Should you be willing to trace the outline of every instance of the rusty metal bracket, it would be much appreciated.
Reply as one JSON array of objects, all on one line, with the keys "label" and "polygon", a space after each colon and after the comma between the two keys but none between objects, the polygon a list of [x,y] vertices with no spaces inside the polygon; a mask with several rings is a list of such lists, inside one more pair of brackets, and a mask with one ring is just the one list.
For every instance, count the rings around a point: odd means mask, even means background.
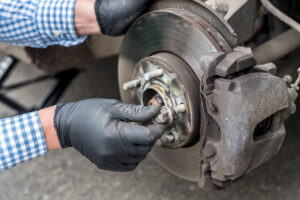
[{"label": "rusty metal bracket", "polygon": [[[204,145],[201,151],[202,159],[202,166],[201,170],[202,178],[199,185],[206,188],[211,188],[211,184],[217,187],[224,187],[258,166],[276,154],[280,148],[285,136],[284,121],[292,112],[290,111],[295,99],[287,86],[286,82],[275,76],[276,72],[276,66],[271,63],[263,65],[257,65],[250,49],[242,47],[236,47],[233,52],[225,55],[222,53],[211,53],[201,57],[201,67],[205,74],[204,79],[201,83],[202,85],[206,109],[206,113],[200,113],[207,116],[207,127]],[[216,110],[211,109],[211,105],[216,106]]]}]

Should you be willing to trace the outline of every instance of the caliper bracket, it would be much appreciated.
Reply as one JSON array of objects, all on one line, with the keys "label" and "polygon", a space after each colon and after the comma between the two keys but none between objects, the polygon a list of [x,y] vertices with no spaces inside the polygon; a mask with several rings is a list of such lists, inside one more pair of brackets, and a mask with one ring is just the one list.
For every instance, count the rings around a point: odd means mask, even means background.
[{"label": "caliper bracket", "polygon": [[[256,63],[250,48],[240,47],[236,47],[233,52],[225,55],[224,53],[215,53],[204,55],[201,59],[202,68],[205,73],[203,80],[201,84],[204,84],[202,93],[205,97],[206,113],[200,113],[207,115],[207,125],[204,144],[201,154],[202,155],[203,175],[209,172],[210,182],[201,183],[201,186],[211,188],[212,183],[220,187],[224,187],[227,183],[237,179],[269,159],[279,151],[285,136],[284,120],[286,119],[286,112],[289,108],[291,96],[285,81],[275,76],[276,68],[274,64],[259,65],[255,66]],[[211,109],[212,104],[215,108]]]}]

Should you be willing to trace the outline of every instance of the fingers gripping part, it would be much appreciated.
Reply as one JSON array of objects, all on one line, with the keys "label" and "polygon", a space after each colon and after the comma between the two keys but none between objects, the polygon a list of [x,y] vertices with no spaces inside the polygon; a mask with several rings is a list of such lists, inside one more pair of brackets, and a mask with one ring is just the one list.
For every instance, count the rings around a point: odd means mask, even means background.
[{"label": "fingers gripping part", "polygon": [[151,125],[147,127],[135,124],[127,123],[128,124],[124,125],[122,132],[123,132],[122,135],[119,136],[123,138],[125,137],[127,141],[128,141],[133,144],[138,145],[153,145],[156,140],[160,137],[165,129],[165,126],[163,125]]},{"label": "fingers gripping part", "polygon": [[155,105],[146,107],[145,106],[135,105],[121,103],[115,105],[114,113],[115,115],[120,117],[120,119],[124,119],[125,121],[144,122],[149,120],[153,118],[158,114],[160,110],[160,106]]},{"label": "fingers gripping part", "polygon": [[54,119],[55,125],[61,145],[64,147],[72,146],[91,161],[96,164],[98,168],[106,170],[119,171],[127,171],[135,169],[139,162],[141,162],[151,150],[156,139],[162,134],[164,127],[160,125],[143,126],[135,123],[152,118],[155,114],[159,112],[159,108],[154,106],[148,107],[136,106],[125,104],[115,100],[103,99],[89,99],[71,103],[59,104],[56,109]]},{"label": "fingers gripping part", "polygon": [[150,129],[150,133],[151,133],[149,141],[151,142],[151,145],[153,143],[162,136],[163,132],[167,129],[167,125],[159,124],[155,124],[157,125],[151,125],[147,127]]}]

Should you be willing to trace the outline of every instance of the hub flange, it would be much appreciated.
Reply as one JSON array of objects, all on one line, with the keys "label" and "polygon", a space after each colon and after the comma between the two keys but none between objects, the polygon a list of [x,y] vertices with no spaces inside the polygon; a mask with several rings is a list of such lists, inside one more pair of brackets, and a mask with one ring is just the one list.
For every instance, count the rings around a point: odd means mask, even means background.
[{"label": "hub flange", "polygon": [[[189,145],[197,136],[199,128],[199,119],[198,88],[199,82],[195,74],[185,62],[173,54],[167,53],[157,53],[143,59],[135,66],[133,73],[133,79],[139,81],[140,83],[132,92],[132,98],[134,103],[140,105],[144,105],[159,104],[167,107],[172,111],[165,110],[167,111],[160,116],[170,115],[169,120],[165,123],[168,123],[169,127],[160,140],[157,141],[157,144],[169,148],[177,148]],[[167,139],[171,137],[174,139]]]}]

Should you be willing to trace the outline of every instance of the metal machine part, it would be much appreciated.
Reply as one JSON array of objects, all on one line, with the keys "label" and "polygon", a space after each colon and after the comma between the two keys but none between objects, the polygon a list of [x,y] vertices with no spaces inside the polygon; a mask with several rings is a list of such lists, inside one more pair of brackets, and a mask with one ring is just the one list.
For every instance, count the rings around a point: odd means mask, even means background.
[{"label": "metal machine part", "polygon": [[134,82],[139,82],[133,90],[132,98],[134,103],[140,105],[160,104],[163,108],[157,120],[160,123],[167,123],[170,127],[164,134],[163,138],[168,135],[175,139],[170,142],[157,141],[160,145],[171,148],[176,148],[188,145],[194,138],[199,127],[199,107],[198,102],[199,98],[198,93],[198,88],[199,82],[195,74],[185,62],[176,56],[169,53],[157,53],[153,55],[145,58],[137,64],[133,70],[133,80],[123,84],[123,88],[127,88],[127,86]]},{"label": "metal machine part", "polygon": [[[203,73],[200,67],[200,57],[210,52],[231,52],[231,47],[215,28],[199,16],[181,9],[168,9],[164,10],[159,10],[148,13],[138,19],[129,29],[125,37],[120,51],[119,62],[119,84],[121,89],[124,83],[137,78],[133,74],[137,64],[143,59],[157,53],[164,52],[174,55],[186,63],[197,78],[198,83]],[[182,178],[192,181],[200,181],[201,172],[200,163],[200,155],[201,145],[199,141],[199,129],[195,133],[197,138],[193,141],[193,145],[189,145],[182,148],[171,149],[160,146],[155,146],[151,154],[159,163],[173,173]],[[127,91],[120,89],[122,100],[129,103],[134,103],[134,90]],[[213,19],[217,19],[213,12],[207,11],[203,11],[210,14],[205,15]],[[220,29],[228,30],[226,26],[221,26],[222,23],[218,23]],[[200,116],[200,108],[192,110]],[[169,1],[163,1],[164,6]],[[199,92],[196,92],[192,95],[199,95]],[[199,99],[195,106],[199,106]]]},{"label": "metal machine part", "polygon": [[[226,23],[218,23],[218,29],[211,25],[207,19],[218,21],[218,16],[208,8],[204,19],[197,11],[189,13],[191,1],[184,6],[170,9],[174,4],[167,5],[169,1],[163,1],[162,6],[156,5],[160,10],[150,12],[139,18],[129,29],[123,42],[119,59],[119,81],[122,100],[126,102],[145,105],[158,104],[163,106],[160,115],[152,121],[156,123],[165,123],[169,125],[169,129],[158,142],[151,153],[152,157],[164,167],[176,175],[187,180],[198,182],[200,186],[205,188],[224,187],[227,183],[235,180],[264,162],[277,153],[285,136],[284,121],[294,111],[295,89],[288,89],[287,82],[275,76],[276,68],[274,64],[257,65],[251,50],[243,47],[232,48],[229,41],[236,36],[228,28]],[[175,2],[184,5],[183,1],[179,0]],[[204,10],[205,6],[201,3],[200,8]]]},{"label": "metal machine part", "polygon": [[261,2],[267,10],[283,22],[291,27],[298,32],[299,35],[300,33],[300,24],[296,21],[282,12],[277,8],[268,0],[260,0]]},{"label": "metal machine part", "polygon": [[[236,71],[225,75],[221,78],[216,78],[213,83],[213,86],[203,87],[204,93],[209,93],[208,98],[217,108],[216,112],[206,109],[209,116],[207,128],[215,130],[217,126],[219,131],[207,131],[207,135],[202,153],[203,157],[202,163],[205,163],[209,170],[209,175],[212,179],[217,181],[217,186],[223,186],[226,182],[235,180],[272,157],[280,148],[285,136],[284,119],[282,116],[283,111],[289,107],[289,99],[288,88],[285,82],[281,79],[273,75],[274,71],[274,64],[268,64],[263,66],[249,66],[243,70],[240,70],[235,67]],[[228,68],[228,63],[232,63],[233,56],[228,54],[217,65],[213,58],[206,64],[215,69],[215,75],[218,68]],[[240,64],[246,62],[239,60]],[[238,72],[244,73],[234,75]],[[212,149],[215,153],[212,156]]]}]

